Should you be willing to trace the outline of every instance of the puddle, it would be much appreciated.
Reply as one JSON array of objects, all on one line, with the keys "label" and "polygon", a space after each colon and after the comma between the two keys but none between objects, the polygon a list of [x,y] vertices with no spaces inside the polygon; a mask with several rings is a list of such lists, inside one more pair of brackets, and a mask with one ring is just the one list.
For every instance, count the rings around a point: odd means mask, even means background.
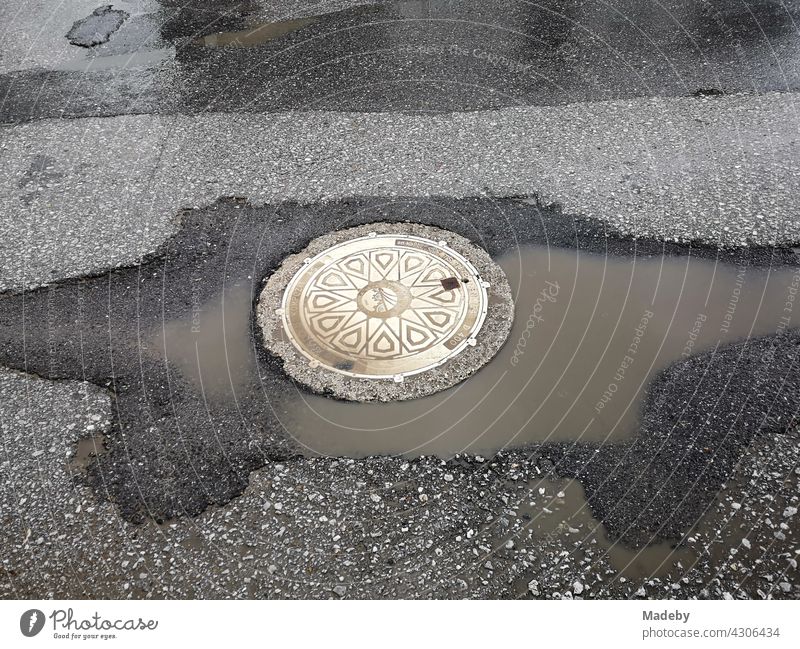
[{"label": "puddle", "polygon": [[[221,296],[205,303],[192,299],[192,311],[184,318],[168,321],[159,329],[146,336],[147,348],[151,354],[168,361],[199,388],[208,400],[228,400],[238,391],[254,383],[257,375],[249,328],[251,308],[251,296],[249,288],[233,287]],[[200,287],[193,287],[193,299]]]},{"label": "puddle", "polygon": [[[794,491],[789,480],[784,493],[770,489],[765,501],[755,483],[769,478],[769,474],[742,469],[722,488],[699,519],[684,533],[682,542],[663,541],[640,548],[633,548],[610,539],[603,524],[592,516],[583,487],[578,480],[538,480],[519,485],[520,493],[516,503],[510,503],[522,526],[493,542],[495,549],[511,539],[518,546],[553,548],[554,542],[571,555],[572,563],[586,566],[585,571],[604,575],[604,580],[625,578],[641,584],[656,577],[668,584],[688,583],[686,575],[697,567],[705,576],[703,583],[723,572],[733,572],[742,585],[747,581],[760,582],[758,587],[767,588],[773,579],[762,580],[767,572],[751,572],[748,567],[764,563],[766,556],[784,553],[788,558],[794,546],[792,539],[772,532],[780,528],[769,521],[791,503]],[[513,590],[521,597],[528,594],[529,577],[518,580]],[[614,569],[614,575],[606,575],[600,561]]]},{"label": "puddle", "polygon": [[318,22],[318,16],[263,24],[245,30],[229,32],[223,32],[204,36],[194,40],[192,44],[197,46],[214,47],[253,47],[279,38],[304,27]]},{"label": "puddle", "polygon": [[[603,559],[614,568],[617,577],[625,577],[629,579],[646,579],[664,576],[676,571],[682,572],[692,566],[698,556],[686,547],[677,547],[671,542],[662,542],[637,549],[610,540],[602,523],[592,517],[582,485],[576,480],[542,480],[530,483],[526,488],[529,492],[516,510],[517,516],[522,518],[524,529],[511,535],[502,541],[513,540],[518,544],[529,537],[529,543],[548,543],[559,539],[577,562],[589,560],[593,563]],[[521,585],[523,593],[527,591],[527,581]]]},{"label": "puddle", "polygon": [[[498,259],[515,293],[516,315],[511,335],[497,356],[473,377],[455,387],[429,397],[401,402],[368,404],[338,401],[297,390],[292,398],[274,406],[284,428],[311,454],[357,457],[381,454],[450,456],[463,451],[484,454],[537,442],[581,441],[597,443],[618,442],[634,435],[648,383],[660,370],[672,362],[725,343],[773,333],[792,326],[792,306],[800,287],[800,269],[784,268],[773,270],[730,266],[699,259],[679,258],[633,259],[534,246]],[[149,355],[168,360],[170,365],[201,389],[206,399],[225,402],[242,391],[257,387],[258,376],[250,327],[252,300],[249,285],[229,288],[225,294],[203,303],[193,300],[192,312],[142,337]]]},{"label": "puddle", "polygon": [[98,434],[87,438],[83,438],[78,441],[75,454],[71,457],[67,465],[68,469],[74,471],[85,472],[93,459],[107,452],[105,444],[107,438],[102,434]]},{"label": "puddle", "polygon": [[800,271],[793,269],[768,270],[717,264],[707,260],[684,258],[641,259],[608,257],[569,250],[528,247],[497,260],[504,269],[515,294],[516,312],[514,328],[502,352],[471,379],[450,390],[422,399],[386,404],[357,404],[337,401],[297,391],[295,401],[286,405],[283,426],[311,453],[360,457],[375,454],[436,455],[447,456],[463,451],[489,453],[504,447],[547,441],[615,442],[633,435],[646,388],[658,371],[674,361],[732,341],[774,333],[792,325],[791,308],[800,283]]}]

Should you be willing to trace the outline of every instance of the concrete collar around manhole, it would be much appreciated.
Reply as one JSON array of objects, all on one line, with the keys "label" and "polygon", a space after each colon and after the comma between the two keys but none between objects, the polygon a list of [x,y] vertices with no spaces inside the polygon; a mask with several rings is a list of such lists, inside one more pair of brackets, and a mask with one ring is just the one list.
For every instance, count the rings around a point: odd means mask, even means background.
[{"label": "concrete collar around manhole", "polygon": [[487,253],[459,235],[438,228],[413,224],[376,223],[331,233],[314,240],[301,253],[289,256],[268,280],[260,296],[257,315],[267,349],[284,361],[284,370],[292,379],[314,391],[345,400],[364,401],[390,401],[421,397],[449,388],[470,376],[494,356],[506,340],[513,320],[513,303],[506,276]]}]

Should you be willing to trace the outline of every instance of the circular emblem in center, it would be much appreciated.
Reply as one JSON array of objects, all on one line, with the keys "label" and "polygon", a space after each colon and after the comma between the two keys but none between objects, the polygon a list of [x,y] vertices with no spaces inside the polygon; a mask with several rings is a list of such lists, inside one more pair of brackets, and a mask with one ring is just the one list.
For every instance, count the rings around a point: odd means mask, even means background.
[{"label": "circular emblem in center", "polygon": [[411,291],[405,286],[399,282],[384,279],[379,281],[369,283],[359,291],[357,300],[361,311],[369,316],[387,319],[393,317],[399,316],[407,310],[413,299]]},{"label": "circular emblem in center", "polygon": [[[345,398],[362,400],[407,398],[437,391],[464,379],[493,355],[503,342],[510,326],[512,305],[505,277],[486,254],[455,234],[425,226],[376,224],[325,236],[314,241],[303,253],[289,257],[267,283],[261,297],[259,316],[268,348],[284,357],[284,367],[290,375],[313,388]],[[492,294],[495,303],[488,346],[480,348],[480,332],[488,316],[494,280],[498,284]],[[450,370],[435,375],[435,369],[447,364]]]}]

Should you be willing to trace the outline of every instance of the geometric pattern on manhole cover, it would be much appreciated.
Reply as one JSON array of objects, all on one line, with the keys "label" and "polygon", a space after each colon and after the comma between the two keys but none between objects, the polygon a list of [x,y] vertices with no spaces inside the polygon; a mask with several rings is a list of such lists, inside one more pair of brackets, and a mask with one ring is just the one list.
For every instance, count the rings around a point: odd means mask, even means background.
[{"label": "geometric pattern on manhole cover", "polygon": [[393,378],[398,381],[438,366],[476,342],[475,338],[487,314],[487,286],[471,263],[444,243],[409,235],[372,233],[336,245],[307,260],[290,281],[283,296],[281,315],[289,340],[310,362],[311,367],[322,366],[346,375],[365,378]]}]

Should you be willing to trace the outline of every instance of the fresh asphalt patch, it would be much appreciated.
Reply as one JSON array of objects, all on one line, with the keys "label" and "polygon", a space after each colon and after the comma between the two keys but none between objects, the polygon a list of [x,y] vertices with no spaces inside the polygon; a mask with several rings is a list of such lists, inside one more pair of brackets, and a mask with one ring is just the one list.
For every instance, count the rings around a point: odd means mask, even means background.
[{"label": "fresh asphalt patch", "polygon": [[[255,207],[234,198],[182,213],[179,231],[142,264],[98,275],[60,282],[33,291],[4,294],[0,301],[0,364],[51,379],[85,379],[108,390],[115,415],[105,435],[106,452],[90,461],[86,479],[100,496],[115,502],[124,518],[134,522],[200,515],[211,504],[223,505],[244,491],[252,471],[278,461],[290,470],[303,456],[282,423],[285,408],[298,389],[282,373],[279,361],[264,352],[252,312],[263,282],[287,254],[301,250],[312,239],[330,231],[372,222],[411,221],[453,230],[496,255],[529,243],[618,256],[696,256],[742,266],[795,267],[798,259],[792,249],[751,247],[725,250],[622,236],[599,221],[574,217],[525,199],[362,199],[304,205],[288,203]],[[501,461],[548,466],[554,476],[576,477],[584,484],[590,508],[612,536],[634,545],[680,537],[710,504],[750,444],[760,436],[794,431],[800,400],[800,334],[791,328],[773,336],[733,344],[674,363],[649,386],[638,433],[632,441],[605,446],[581,442],[545,444],[500,453]],[[234,291],[246,295],[219,342],[231,350],[244,337],[247,358],[231,360],[225,398],[208,391],[163,357],[169,322],[203,319],[203,308],[224,302]],[[461,476],[481,465],[455,458],[448,465]],[[256,370],[242,381],[235,362]]]},{"label": "fresh asphalt patch", "polygon": [[14,123],[38,118],[96,116],[149,113],[262,112],[301,110],[446,112],[533,105],[545,105],[657,96],[710,96],[743,92],[791,91],[800,88],[800,68],[794,54],[798,43],[797,6],[770,0],[725,5],[678,0],[666,7],[657,3],[623,0],[614,3],[512,2],[475,0],[457,3],[406,1],[351,7],[317,16],[266,23],[250,3],[163,3],[157,38],[171,54],[160,61],[138,58],[140,48],[149,49],[154,37],[144,22],[139,41],[130,39],[127,54],[108,67],[99,56],[87,69],[39,68],[12,71],[0,77],[0,122]]},{"label": "fresh asphalt patch", "polygon": [[88,48],[107,42],[112,34],[116,32],[130,15],[126,11],[112,9],[112,5],[104,5],[96,9],[88,16],[75,22],[65,37],[74,45]]}]

